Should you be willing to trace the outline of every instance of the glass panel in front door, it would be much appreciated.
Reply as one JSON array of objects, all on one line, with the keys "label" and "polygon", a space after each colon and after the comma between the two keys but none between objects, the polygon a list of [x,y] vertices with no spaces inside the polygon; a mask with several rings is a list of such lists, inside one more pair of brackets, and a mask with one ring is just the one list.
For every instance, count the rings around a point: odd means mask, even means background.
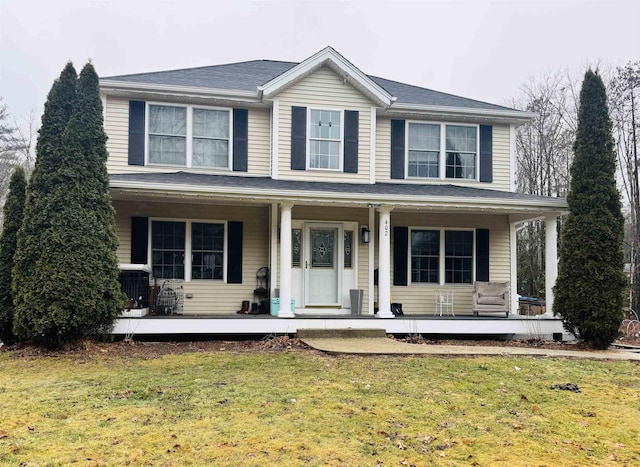
[{"label": "glass panel in front door", "polygon": [[336,229],[312,229],[311,232],[312,245],[311,266],[313,268],[333,268],[334,266]]}]

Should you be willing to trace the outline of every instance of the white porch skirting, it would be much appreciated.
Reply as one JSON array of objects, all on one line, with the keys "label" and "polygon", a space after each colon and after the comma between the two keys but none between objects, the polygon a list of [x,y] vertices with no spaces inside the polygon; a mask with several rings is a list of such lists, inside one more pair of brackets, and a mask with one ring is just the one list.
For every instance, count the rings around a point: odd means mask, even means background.
[{"label": "white porch skirting", "polygon": [[465,317],[445,318],[423,317],[413,318],[409,317],[381,320],[370,317],[349,318],[301,317],[290,319],[279,319],[274,317],[258,315],[239,318],[223,316],[219,317],[201,316],[126,318],[117,320],[112,333],[117,335],[186,334],[254,334],[258,335],[279,334],[295,334],[298,329],[383,329],[390,334],[428,334],[481,336],[486,335],[498,336],[541,337],[549,339],[556,333],[565,333],[560,319],[546,316],[514,316],[507,318]]}]

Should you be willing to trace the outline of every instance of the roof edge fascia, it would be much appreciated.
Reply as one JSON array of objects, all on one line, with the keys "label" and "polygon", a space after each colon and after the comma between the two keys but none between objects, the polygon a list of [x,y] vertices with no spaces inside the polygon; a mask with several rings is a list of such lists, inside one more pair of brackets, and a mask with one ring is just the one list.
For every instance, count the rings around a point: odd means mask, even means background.
[{"label": "roof edge fascia", "polygon": [[[391,202],[389,194],[368,194],[365,201],[362,193],[342,193],[319,191],[292,192],[291,190],[273,189],[256,191],[255,189],[235,187],[224,187],[219,191],[225,195],[250,197],[254,199],[263,199],[267,200],[278,199],[296,201],[319,201],[324,202],[338,199],[348,202],[359,202],[363,204],[369,204],[374,203],[382,205],[396,204],[400,202],[414,205],[433,205],[462,208],[467,207],[520,207],[532,209],[547,208],[554,211],[565,212],[568,208],[563,198],[550,198],[544,201],[538,200],[527,201],[519,199],[487,198],[464,198],[449,196],[441,196],[430,198],[428,204],[422,195],[394,195]],[[189,193],[195,195],[219,195],[219,193],[212,192],[210,187],[205,187],[198,185],[170,185],[161,183],[120,180],[110,180],[110,189],[118,189],[165,193]]]},{"label": "roof edge fascia", "polygon": [[391,105],[396,99],[379,85],[370,78],[336,51],[332,47],[328,46],[265,84],[258,87],[258,91],[263,93],[266,98],[271,98],[278,93],[301,78],[305,76],[329,61],[346,74],[353,79],[376,100],[378,104],[385,107]]},{"label": "roof edge fascia", "polygon": [[106,93],[131,92],[179,95],[191,96],[208,97],[238,98],[254,100],[258,102],[261,101],[261,93],[256,91],[247,91],[209,88],[169,85],[165,85],[107,80],[100,80],[99,83],[101,91]]},{"label": "roof edge fascia", "polygon": [[396,102],[390,106],[386,111],[390,113],[394,111],[402,112],[421,113],[436,113],[445,115],[464,116],[483,117],[507,119],[521,123],[525,123],[530,121],[537,117],[537,113],[524,111],[514,110],[483,109],[471,108],[413,104]]}]

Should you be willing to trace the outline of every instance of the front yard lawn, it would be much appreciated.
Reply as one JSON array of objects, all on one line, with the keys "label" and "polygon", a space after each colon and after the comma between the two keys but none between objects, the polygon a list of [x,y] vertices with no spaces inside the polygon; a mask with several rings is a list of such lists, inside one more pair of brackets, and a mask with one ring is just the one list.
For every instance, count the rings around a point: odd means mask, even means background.
[{"label": "front yard lawn", "polygon": [[[330,356],[307,350],[260,352],[198,352],[151,357],[137,354],[112,354],[107,344],[89,355],[60,353],[46,356],[26,356],[7,351],[0,353],[0,465],[81,465],[344,465],[363,466],[388,465],[640,465],[640,365],[632,362],[602,362],[568,359],[491,357],[487,358],[377,357]],[[581,392],[551,389],[551,385],[575,383]]]}]

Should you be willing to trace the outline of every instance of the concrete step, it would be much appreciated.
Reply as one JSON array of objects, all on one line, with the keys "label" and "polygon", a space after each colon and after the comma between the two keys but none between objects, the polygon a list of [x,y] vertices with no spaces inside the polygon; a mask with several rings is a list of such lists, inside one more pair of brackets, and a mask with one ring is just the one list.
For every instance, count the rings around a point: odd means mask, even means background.
[{"label": "concrete step", "polygon": [[382,337],[386,337],[386,332],[384,328],[358,329],[346,328],[348,329],[297,329],[297,337],[301,339],[310,338],[361,338]]}]

